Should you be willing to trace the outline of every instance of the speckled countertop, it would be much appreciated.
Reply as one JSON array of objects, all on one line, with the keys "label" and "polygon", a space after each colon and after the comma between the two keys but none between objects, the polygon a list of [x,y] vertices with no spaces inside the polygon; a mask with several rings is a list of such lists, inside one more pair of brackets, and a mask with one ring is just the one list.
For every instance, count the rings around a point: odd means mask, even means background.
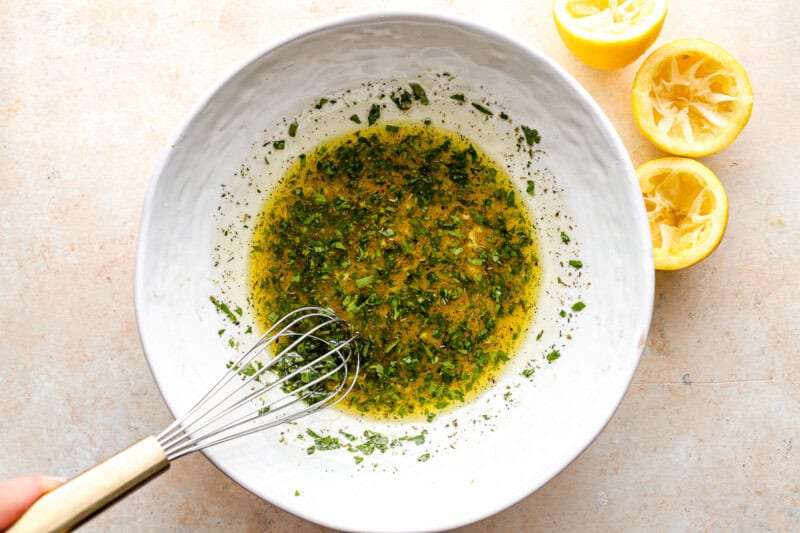
[{"label": "speckled countertop", "polygon": [[[636,165],[661,154],[637,132],[630,113],[629,89],[640,60],[619,72],[599,72],[582,65],[562,46],[551,19],[548,2],[364,1],[40,2],[0,1],[0,252],[0,479],[34,471],[71,476],[171,420],[140,351],[133,308],[133,265],[140,212],[149,177],[168,140],[197,100],[236,64],[270,42],[331,17],[386,8],[434,10],[480,21],[540,48],[564,66],[588,89],[616,125]],[[727,150],[702,160],[718,174],[728,191],[731,211],[726,238],[711,258],[686,271],[656,274],[655,307],[650,337],[634,381],[615,417],[588,450],[542,489],[504,512],[468,527],[464,531],[574,530],[579,531],[800,530],[800,281],[800,144],[796,126],[800,87],[798,72],[800,4],[790,0],[754,2],[673,0],[658,44],[683,36],[703,37],[723,45],[747,68],[755,93],[755,110],[745,132]],[[199,454],[177,462],[171,470],[86,525],[84,531],[323,531],[243,491]]]}]

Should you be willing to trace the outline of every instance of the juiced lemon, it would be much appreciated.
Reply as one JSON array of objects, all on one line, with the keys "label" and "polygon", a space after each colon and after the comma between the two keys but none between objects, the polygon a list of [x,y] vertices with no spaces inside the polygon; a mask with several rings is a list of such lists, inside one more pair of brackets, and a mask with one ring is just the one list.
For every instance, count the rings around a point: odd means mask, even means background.
[{"label": "juiced lemon", "polygon": [[647,211],[653,243],[655,268],[661,270],[675,270],[693,265],[711,254],[721,241],[727,225],[728,211],[727,195],[719,179],[709,168],[695,160],[676,157],[668,157],[650,161],[641,165],[636,171]]},{"label": "juiced lemon", "polygon": [[568,49],[589,66],[606,70],[616,69],[628,65],[644,53],[658,37],[666,15],[667,7],[667,0],[554,0],[553,14],[557,30]]},{"label": "juiced lemon", "polygon": [[698,157],[714,153],[728,146],[740,133],[748,121],[753,107],[753,92],[745,70],[733,56],[719,46],[704,40],[691,38],[674,41],[657,49],[642,64],[635,78],[632,91],[632,103],[635,122],[644,135],[659,148],[671,154]]}]

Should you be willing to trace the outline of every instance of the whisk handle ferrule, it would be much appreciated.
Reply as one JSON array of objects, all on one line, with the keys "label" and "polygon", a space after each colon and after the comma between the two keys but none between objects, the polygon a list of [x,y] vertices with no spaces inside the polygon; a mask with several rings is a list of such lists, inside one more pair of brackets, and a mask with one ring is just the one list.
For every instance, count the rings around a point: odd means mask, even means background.
[{"label": "whisk handle ferrule", "polygon": [[163,449],[154,436],[150,436],[129,447],[67,482],[39,499],[6,533],[12,533],[68,531],[115,500],[169,467],[169,462]]}]

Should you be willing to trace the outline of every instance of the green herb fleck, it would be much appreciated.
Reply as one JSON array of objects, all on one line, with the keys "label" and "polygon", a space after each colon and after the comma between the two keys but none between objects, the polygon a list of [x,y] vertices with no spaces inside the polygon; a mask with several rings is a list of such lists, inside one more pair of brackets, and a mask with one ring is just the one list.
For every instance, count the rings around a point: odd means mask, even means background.
[{"label": "green herb fleck", "polygon": [[538,334],[536,338],[537,342],[538,341],[542,338],[544,332],[542,329]]},{"label": "green herb fleck", "polygon": [[499,116],[502,120],[507,120],[509,119],[509,115],[504,112],[501,112]]},{"label": "green herb fleck", "polygon": [[355,279],[355,281],[356,287],[360,289],[368,286],[372,283],[373,279],[373,275],[368,275],[363,277]]},{"label": "green herb fleck", "polygon": [[426,453],[421,455],[416,459],[420,462],[425,462],[429,460],[430,458],[430,454],[428,453]]},{"label": "green herb fleck", "polygon": [[527,186],[526,191],[530,196],[534,196],[534,190],[535,186],[534,181],[530,180],[527,181]]},{"label": "green herb fleck", "polygon": [[399,127],[398,127],[394,125],[387,125],[386,124],[385,129],[390,132],[395,132],[399,131]]},{"label": "green herb fleck", "polygon": [[225,330],[224,328],[219,330],[217,331],[219,332],[217,332],[219,336],[222,336],[224,334]]},{"label": "green herb fleck", "polygon": [[534,367],[530,367],[523,370],[522,375],[527,378],[529,378],[535,373],[535,369]]},{"label": "green herb fleck", "polygon": [[569,244],[569,243],[571,240],[569,236],[563,231],[561,231],[560,236],[561,234],[561,239],[564,244]]},{"label": "green herb fleck", "polygon": [[371,125],[375,124],[380,117],[381,112],[380,108],[377,104],[373,104],[370,109],[368,116],[368,124]]},{"label": "green herb fleck", "polygon": [[560,358],[560,353],[558,350],[554,350],[545,356],[548,362],[552,362]]},{"label": "green herb fleck", "polygon": [[419,101],[424,105],[428,105],[429,101],[426,95],[424,88],[418,83],[413,82],[409,84],[412,89],[414,98]]},{"label": "green herb fleck", "polygon": [[339,432],[340,434],[344,436],[347,440],[352,441],[356,440],[356,436],[346,432],[340,429]]},{"label": "green herb fleck", "polygon": [[285,147],[285,140],[278,140],[273,142],[273,147],[277,150],[283,150]]},{"label": "green herb fleck", "polygon": [[296,496],[300,496],[300,494],[301,494],[299,490],[295,490],[294,495]]},{"label": "green herb fleck", "polygon": [[291,137],[295,137],[297,132],[298,126],[298,125],[297,121],[293,121],[290,125],[288,131],[288,135]]},{"label": "green herb fleck", "polygon": [[583,267],[582,261],[578,260],[569,260],[569,265],[577,269],[579,269]]},{"label": "green herb fleck", "polygon": [[321,98],[315,106],[316,109],[320,109],[327,103],[331,102],[329,99],[325,98]]},{"label": "green herb fleck", "polygon": [[572,305],[571,309],[576,312],[583,310],[586,306],[582,301],[579,301]]},{"label": "green herb fleck", "polygon": [[237,325],[239,324],[239,320],[236,315],[232,312],[226,303],[219,300],[211,295],[210,300],[215,307],[221,312],[227,316],[233,323]]},{"label": "green herb fleck", "polygon": [[480,112],[489,116],[493,116],[493,112],[481,104],[480,103],[472,102],[472,106],[477,110]]},{"label": "green herb fleck", "polygon": [[537,144],[541,142],[541,137],[538,130],[529,128],[523,124],[521,127],[523,131],[526,141],[529,146],[533,146],[533,144]]},{"label": "green herb fleck", "polygon": [[397,106],[401,111],[406,111],[411,108],[412,104],[412,95],[407,90],[403,89],[399,89],[394,93],[392,94],[390,98]]},{"label": "green herb fleck", "polygon": [[325,451],[329,450],[338,449],[341,447],[341,442],[335,437],[329,436],[325,436],[315,440],[315,446],[317,450]]},{"label": "green herb fleck", "polygon": [[357,455],[355,457],[354,455],[354,460],[357,465],[363,462],[364,458],[363,456]]},{"label": "green herb fleck", "polygon": [[354,114],[349,117],[350,118],[348,119],[357,124],[361,124],[361,121],[357,114]]},{"label": "green herb fleck", "polygon": [[465,102],[465,98],[463,94],[454,94],[450,96],[450,98],[459,102]]}]

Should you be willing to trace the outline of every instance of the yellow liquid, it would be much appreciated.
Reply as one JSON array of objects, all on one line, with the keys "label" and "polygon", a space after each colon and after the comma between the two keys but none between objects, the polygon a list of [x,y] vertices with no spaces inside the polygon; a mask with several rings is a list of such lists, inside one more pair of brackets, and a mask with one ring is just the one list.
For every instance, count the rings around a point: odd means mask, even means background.
[{"label": "yellow liquid", "polygon": [[249,299],[261,328],[266,329],[275,318],[305,304],[329,307],[361,333],[362,371],[351,394],[338,406],[377,418],[400,418],[428,416],[470,399],[489,385],[515,350],[533,314],[540,275],[534,229],[504,170],[460,135],[419,124],[381,124],[325,142],[290,168],[273,194],[267,200],[255,227],[249,262]]}]

